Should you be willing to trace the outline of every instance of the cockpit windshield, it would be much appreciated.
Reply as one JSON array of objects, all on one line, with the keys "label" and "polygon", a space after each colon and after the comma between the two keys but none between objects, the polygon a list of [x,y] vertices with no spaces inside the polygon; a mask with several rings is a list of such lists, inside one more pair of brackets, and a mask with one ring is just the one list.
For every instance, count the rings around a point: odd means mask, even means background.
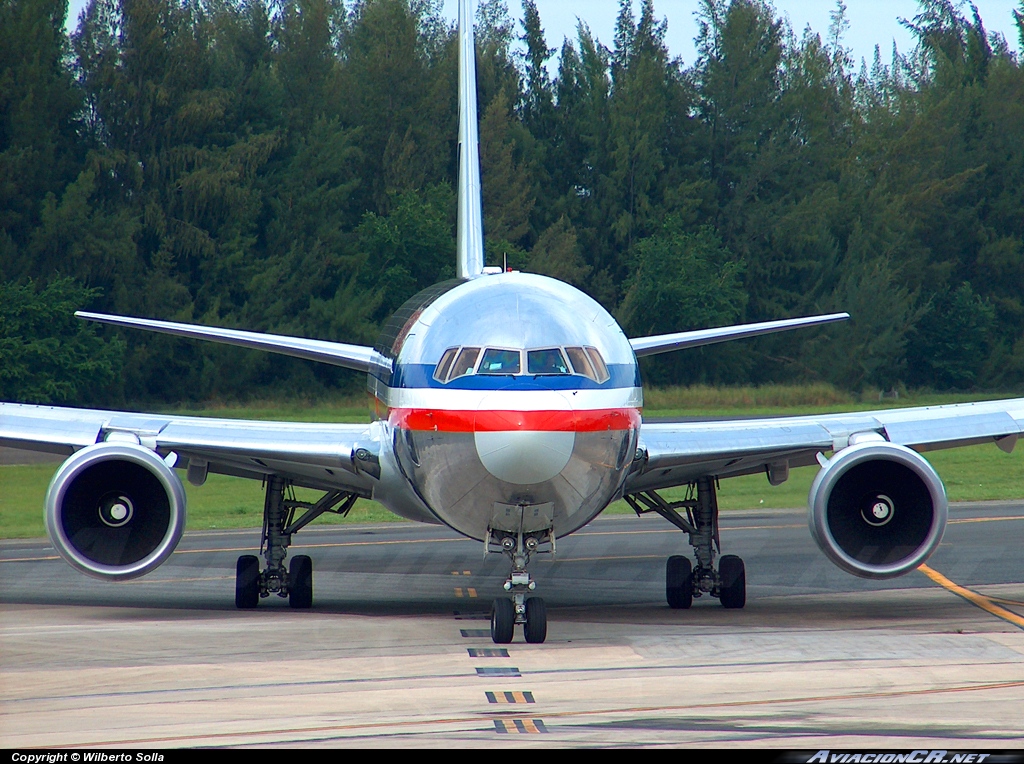
[{"label": "cockpit windshield", "polygon": [[[504,348],[453,347],[446,350],[435,368],[433,378],[442,383],[447,383],[466,375],[523,375],[522,357],[524,350]],[[611,377],[600,351],[593,347],[553,347],[526,350],[526,375],[576,375],[585,377],[601,384]]]},{"label": "cockpit windshield", "polygon": [[528,374],[536,375],[569,374],[569,369],[559,348],[549,348],[551,349],[534,350],[528,351],[527,358]]},{"label": "cockpit windshield", "polygon": [[481,362],[477,371],[478,374],[502,375],[510,375],[519,374],[521,366],[521,354],[519,350],[500,349],[488,348],[484,352]]}]

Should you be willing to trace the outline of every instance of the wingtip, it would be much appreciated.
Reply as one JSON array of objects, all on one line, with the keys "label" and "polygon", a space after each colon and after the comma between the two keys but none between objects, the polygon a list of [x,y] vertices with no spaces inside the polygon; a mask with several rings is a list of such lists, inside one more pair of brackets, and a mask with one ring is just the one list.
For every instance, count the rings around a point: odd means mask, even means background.
[{"label": "wingtip", "polygon": [[74,316],[81,319],[99,322],[112,323],[116,323],[118,319],[124,320],[128,320],[130,317],[84,311],[75,311]]},{"label": "wingtip", "polygon": [[852,316],[847,312],[836,312],[838,313],[825,314],[809,317],[808,318],[812,320],[817,320],[823,323],[835,322],[849,320]]},{"label": "wingtip", "polygon": [[116,323],[110,319],[116,318],[105,314],[84,311],[75,311],[74,316],[79,319],[99,323]]}]

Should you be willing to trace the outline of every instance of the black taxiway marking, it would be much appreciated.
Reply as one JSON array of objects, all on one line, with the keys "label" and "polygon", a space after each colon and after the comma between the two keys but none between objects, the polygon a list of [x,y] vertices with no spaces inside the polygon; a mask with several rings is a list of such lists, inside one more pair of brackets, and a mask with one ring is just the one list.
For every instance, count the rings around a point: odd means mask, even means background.
[{"label": "black taxiway marking", "polygon": [[476,667],[477,675],[483,677],[522,677],[520,670],[516,667]]}]

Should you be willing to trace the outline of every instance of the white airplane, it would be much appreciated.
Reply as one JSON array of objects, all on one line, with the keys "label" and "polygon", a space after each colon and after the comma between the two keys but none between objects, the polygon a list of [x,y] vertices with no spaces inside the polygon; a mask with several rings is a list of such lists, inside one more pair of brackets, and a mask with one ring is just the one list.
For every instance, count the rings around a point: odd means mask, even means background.
[{"label": "white airplane", "polygon": [[[375,347],[80,312],[85,319],[275,352],[365,372],[376,404],[370,425],[242,421],[0,403],[0,445],[69,455],[50,483],[44,509],[48,537],[65,560],[84,573],[113,581],[148,574],[172,555],[186,523],[186,500],[178,469],[193,485],[202,485],[211,472],[265,481],[263,568],[253,554],[237,559],[235,599],[238,608],[254,608],[261,598],[277,593],[298,609],[312,606],[312,563],[307,555],[285,562],[292,535],[324,512],[346,513],[358,498],[374,499],[403,518],[445,524],[511,560],[504,595],[493,602],[490,632],[495,643],[509,643],[520,624],[527,642],[544,642],[547,629],[546,609],[526,568],[532,555],[555,551],[556,539],[584,527],[614,500],[623,498],[639,513],[656,512],[688,534],[696,561],[676,555],[667,559],[666,594],[671,608],[689,608],[694,597],[716,596],[725,608],[742,608],[746,600],[744,563],[734,555],[720,556],[716,486],[720,479],[762,472],[773,486],[786,480],[793,466],[821,464],[808,496],[811,536],[832,562],[856,576],[883,579],[907,573],[923,563],[940,543],[948,516],[944,484],[920,451],[989,442],[1011,451],[1024,426],[1024,399],[846,414],[708,422],[644,423],[638,357],[847,319],[847,313],[629,339],[607,311],[579,290],[551,278],[484,267],[473,28],[469,0],[460,2],[458,277],[413,296],[388,323]],[[324,491],[315,504],[286,499],[291,485]],[[668,502],[658,491],[689,485],[688,500]]]}]

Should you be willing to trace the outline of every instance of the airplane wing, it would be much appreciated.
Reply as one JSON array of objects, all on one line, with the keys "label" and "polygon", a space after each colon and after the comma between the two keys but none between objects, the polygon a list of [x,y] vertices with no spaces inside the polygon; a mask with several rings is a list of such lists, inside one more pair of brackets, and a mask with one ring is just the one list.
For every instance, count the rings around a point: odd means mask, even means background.
[{"label": "airplane wing", "polygon": [[630,343],[637,357],[641,357],[688,348],[692,348],[731,340],[749,338],[784,331],[821,325],[848,320],[851,316],[846,312],[824,315],[704,329],[643,337],[630,339]]},{"label": "airplane wing", "polygon": [[259,479],[272,474],[286,478],[297,485],[325,490],[342,490],[369,497],[379,470],[379,442],[374,438],[369,424],[278,422],[208,418],[79,409],[7,403],[0,403],[0,445],[67,455],[101,442],[140,443],[166,459],[173,453],[172,466],[187,467],[190,481],[201,484],[207,472]]},{"label": "airplane wing", "polygon": [[368,372],[372,366],[390,366],[390,362],[370,347],[328,341],[171,322],[122,316],[76,311],[75,316],[83,319],[111,325],[140,329],[193,339],[197,339],[278,353],[364,372]]},{"label": "airplane wing", "polygon": [[775,418],[705,421],[646,422],[641,425],[638,463],[623,486],[626,494],[683,485],[707,476],[729,477],[766,471],[773,483],[784,480],[789,468],[814,464],[819,453],[839,451],[862,440],[884,441],[922,451],[991,442],[1010,452],[1024,429],[1024,398],[1008,400],[851,413]]}]

